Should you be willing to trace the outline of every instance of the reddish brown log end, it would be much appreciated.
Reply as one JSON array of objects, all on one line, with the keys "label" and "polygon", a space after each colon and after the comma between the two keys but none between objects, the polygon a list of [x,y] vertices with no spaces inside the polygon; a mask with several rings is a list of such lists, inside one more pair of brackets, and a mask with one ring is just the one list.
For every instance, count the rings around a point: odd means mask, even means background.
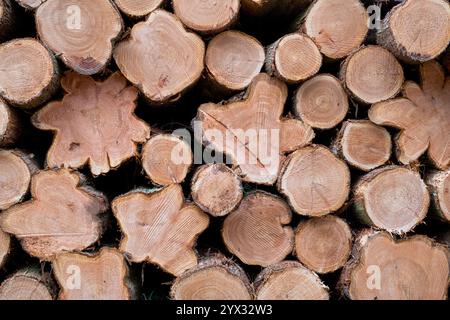
[{"label": "reddish brown log end", "polygon": [[81,251],[98,240],[102,232],[103,224],[99,214],[107,210],[106,199],[99,193],[89,188],[80,186],[81,177],[77,174],[64,169],[57,171],[48,170],[39,172],[32,177],[31,190],[32,200],[16,205],[3,212],[0,218],[0,227],[6,232],[13,234],[19,239],[24,250],[30,254],[43,260],[50,260],[56,255],[66,251]]},{"label": "reddish brown log end", "polygon": [[287,204],[280,198],[265,192],[260,191],[251,193],[244,198],[238,208],[227,216],[224,222],[222,230],[222,237],[228,249],[247,265],[254,265],[267,266],[281,261],[292,251],[294,243],[294,236],[293,231],[289,224],[291,221],[291,211]]},{"label": "reddish brown log end", "polygon": [[117,72],[103,82],[96,82],[91,77],[69,72],[62,79],[62,86],[67,93],[61,101],[51,102],[33,116],[32,121],[35,126],[43,130],[50,130],[56,132],[55,138],[47,156],[47,163],[49,167],[62,167],[79,168],[88,163],[93,174],[98,175],[106,173],[117,167],[126,160],[136,155],[136,144],[145,142],[150,134],[150,127],[143,121],[139,119],[133,114],[136,106],[137,90],[133,87],[128,87],[125,78]]}]

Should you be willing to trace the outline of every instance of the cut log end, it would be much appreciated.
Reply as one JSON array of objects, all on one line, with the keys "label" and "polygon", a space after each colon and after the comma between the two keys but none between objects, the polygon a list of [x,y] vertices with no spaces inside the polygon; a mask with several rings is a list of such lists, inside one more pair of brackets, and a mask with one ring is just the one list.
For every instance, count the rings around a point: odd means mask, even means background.
[{"label": "cut log end", "polygon": [[345,221],[334,216],[327,216],[323,217],[310,219],[300,224],[296,231],[295,238],[295,252],[298,260],[310,269],[318,273],[328,273],[333,272],[344,266],[350,255],[352,244],[352,235],[351,230]]},{"label": "cut log end", "polygon": [[346,87],[351,93],[356,98],[362,103],[369,104],[378,102],[389,99],[397,95],[400,91],[404,80],[404,76],[402,67],[395,57],[387,50],[379,46],[374,46],[370,45],[359,50],[354,53],[347,58],[344,63],[341,70],[341,77]]},{"label": "cut log end", "polygon": [[325,147],[318,145],[314,145],[300,149],[289,156],[285,162],[278,181],[278,188],[280,192],[286,196],[292,207],[298,214],[310,216],[322,216],[336,211],[343,207],[347,200],[350,188],[350,171],[346,164],[335,156]]},{"label": "cut log end", "polygon": [[294,236],[292,228],[288,225],[291,221],[291,212],[287,204],[281,199],[275,196],[265,192],[253,192],[246,196],[242,201],[238,208],[227,216],[224,222],[222,230],[222,237],[228,249],[246,264],[265,266],[282,261],[293,249]]},{"label": "cut log end", "polygon": [[173,7],[175,13],[188,28],[204,34],[214,34],[229,28],[237,20],[240,7],[240,0],[223,0],[219,1],[211,0],[173,0]]},{"label": "cut log end", "polygon": [[182,183],[184,180],[193,162],[193,156],[191,148],[187,143],[172,135],[166,134],[160,134],[152,137],[145,145],[142,152],[142,165],[146,173],[153,183],[158,185],[165,186],[172,184]]},{"label": "cut log end", "polygon": [[233,171],[223,164],[212,164],[210,165],[205,165],[199,168],[192,179],[191,186],[191,192],[193,200],[201,209],[215,217],[224,216],[234,210],[240,202],[243,196],[243,188],[239,177]]},{"label": "cut log end", "polygon": [[5,233],[0,229],[0,268],[2,268],[7,258],[10,251],[11,240],[9,235]]},{"label": "cut log end", "polygon": [[44,281],[42,277],[37,270],[21,270],[8,278],[0,285],[0,300],[28,300],[32,301],[37,300],[53,300],[52,291]]},{"label": "cut log end", "polygon": [[[90,255],[75,253],[66,253],[59,255],[52,261],[53,271],[58,282],[62,289],[59,295],[59,300],[127,300],[131,298],[131,291],[127,284],[128,267],[122,253],[115,249],[111,248],[102,248],[98,254],[94,255]],[[80,276],[76,289],[72,280],[75,273]]]},{"label": "cut log end", "polygon": [[218,254],[200,260],[199,264],[195,268],[191,269],[176,279],[171,289],[171,297],[175,300],[251,300],[253,297],[253,291],[248,278],[244,271],[232,260]]},{"label": "cut log end", "polygon": [[164,0],[113,0],[122,13],[129,17],[133,19],[138,19],[146,16],[163,5]]},{"label": "cut log end", "polygon": [[314,128],[323,129],[329,129],[334,127],[340,123],[344,119],[347,114],[349,106],[347,94],[338,79],[331,75],[323,74],[314,77],[302,84],[295,94],[294,107],[294,113],[304,122]]},{"label": "cut log end", "polygon": [[22,133],[23,128],[22,128],[20,119],[18,115],[15,110],[8,106],[5,101],[0,98],[0,147],[4,147],[12,145],[18,141]]},{"label": "cut log end", "polygon": [[[148,194],[141,192],[131,192],[113,200],[112,209],[121,227],[124,236],[120,245],[120,249],[127,254],[130,260],[134,262],[140,262],[147,261],[158,265],[166,271],[175,275],[179,275],[188,269],[194,267],[197,263],[197,257],[193,249],[197,236],[206,229],[209,223],[209,217],[193,204],[184,204],[184,197],[181,186],[174,184],[160,191]],[[163,225],[161,221],[167,221]]]},{"label": "cut log end", "polygon": [[47,1],[38,7],[35,14],[37,31],[41,40],[57,55],[58,55],[67,66],[73,69],[80,74],[91,75],[103,70],[110,59],[112,50],[112,42],[118,37],[122,30],[123,24],[120,14],[109,0],[88,1],[80,0],[74,0],[72,1]]},{"label": "cut log end", "polygon": [[419,174],[404,167],[392,166],[388,166],[373,171],[361,178],[355,187],[354,194],[354,204],[358,217],[364,222],[395,234],[402,234],[411,230],[425,218],[429,207],[430,200],[426,185],[422,180]]},{"label": "cut log end", "polygon": [[367,20],[368,22],[368,15],[366,10],[359,0],[318,0],[313,2],[312,6],[309,10],[304,21],[302,29],[310,38],[312,38],[325,56],[332,59],[338,59],[346,57],[348,55],[362,44],[368,31]]},{"label": "cut log end", "polygon": [[329,300],[328,287],[325,286],[317,275],[303,266],[299,263],[294,261],[284,261],[270,266],[263,270],[257,277],[254,284],[256,293],[256,300]]},{"label": "cut log end", "polygon": [[56,255],[65,251],[71,251],[82,250],[98,240],[102,231],[103,224],[99,214],[107,210],[106,199],[98,192],[80,185],[80,175],[64,170],[55,171],[48,170],[39,172],[32,177],[31,190],[32,200],[14,206],[1,214],[0,219],[0,226],[3,230],[16,236],[20,241],[24,250],[30,254],[43,260],[50,260]]},{"label": "cut log end", "polygon": [[200,106],[194,124],[199,125],[202,132],[202,142],[220,153],[229,155],[232,159],[238,173],[244,181],[270,185],[275,183],[278,173],[281,159],[283,154],[304,146],[310,143],[314,136],[313,130],[299,120],[282,118],[283,109],[287,98],[287,87],[285,83],[262,72],[254,78],[245,97],[238,101],[233,101],[225,105],[209,103]]},{"label": "cut log end", "polygon": [[223,91],[236,91],[243,90],[249,86],[253,78],[259,74],[263,66],[265,58],[264,48],[258,40],[246,34],[236,31],[225,31],[212,39],[209,44],[206,53],[205,61],[208,74],[211,81]]},{"label": "cut log end", "polygon": [[350,120],[344,123],[338,138],[335,144],[337,148],[347,162],[354,167],[364,171],[370,171],[386,163],[389,159],[391,154],[392,144],[390,135],[388,131],[382,127],[378,126],[367,120]]},{"label": "cut log end", "polygon": [[267,55],[266,65],[266,69],[269,74],[273,74],[290,84],[295,84],[309,78],[318,72],[322,64],[322,55],[314,42],[310,38],[305,35],[297,33],[293,33],[285,36],[269,47]]},{"label": "cut log end", "polygon": [[450,170],[445,171],[434,171],[428,174],[426,181],[428,186],[429,186],[433,202],[433,208],[438,218],[446,222],[450,223]]},{"label": "cut log end", "polygon": [[136,144],[145,142],[150,135],[150,129],[144,121],[140,120],[134,115],[135,103],[138,94],[136,88],[128,86],[124,77],[117,72],[102,82],[96,82],[91,77],[69,72],[61,79],[62,86],[67,93],[61,101],[51,102],[35,114],[32,119],[34,125],[43,130],[50,130],[56,132],[56,137],[47,155],[47,163],[49,167],[62,167],[79,168],[88,163],[93,174],[98,175],[108,172],[136,154],[137,150]]},{"label": "cut log end", "polygon": [[377,42],[385,47],[395,54],[398,58],[410,63],[424,62],[432,59],[436,57],[444,51],[450,41],[450,7],[448,1],[444,0],[425,0],[421,1],[407,0],[392,9],[385,19],[384,23],[387,27],[377,34]]},{"label": "cut log end", "polygon": [[161,10],[155,10],[149,16],[146,21],[136,24],[132,29],[130,38],[119,43],[116,47],[114,53],[114,58],[119,68],[128,80],[139,87],[151,104],[164,104],[175,100],[185,91],[197,82],[201,75],[204,65],[205,46],[200,37],[185,30],[182,24],[174,14]]},{"label": "cut log end", "polygon": [[37,166],[32,156],[18,150],[0,150],[0,191],[1,189],[0,198],[0,210],[4,210],[22,201],[28,191],[30,185],[31,177],[37,170]]},{"label": "cut log end", "polygon": [[408,164],[415,161],[428,150],[428,157],[437,169],[445,170],[450,167],[450,149],[448,145],[448,140],[442,137],[450,137],[450,77],[446,77],[443,69],[440,64],[433,60],[420,65],[421,85],[408,80],[403,87],[403,98],[393,99],[375,104],[369,109],[369,119],[377,124],[389,126],[402,129],[396,140],[397,148],[397,158],[401,163]]},{"label": "cut log end", "polygon": [[355,244],[355,255],[345,267],[341,276],[341,285],[344,292],[349,298],[357,300],[425,300],[446,299],[447,293],[449,273],[448,256],[448,249],[435,243],[431,239],[424,236],[415,236],[405,240],[396,241],[388,234],[384,232],[376,232],[367,230],[360,235]]},{"label": "cut log end", "polygon": [[10,41],[0,45],[0,70],[2,70],[0,77],[0,90],[2,97],[12,105],[27,109],[36,107],[48,100],[58,87],[58,81],[57,66],[53,56],[49,52],[40,42],[30,38],[24,38]]}]

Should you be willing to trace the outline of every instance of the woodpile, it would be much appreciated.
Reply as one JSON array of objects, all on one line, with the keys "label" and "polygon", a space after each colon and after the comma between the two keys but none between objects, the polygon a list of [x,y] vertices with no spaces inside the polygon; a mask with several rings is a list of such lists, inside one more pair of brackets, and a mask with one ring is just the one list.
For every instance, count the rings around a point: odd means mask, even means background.
[{"label": "woodpile", "polygon": [[[0,300],[130,300],[134,299],[215,300],[447,299],[450,274],[450,6],[447,0],[133,0],[0,0]],[[383,15],[374,19],[374,5]]]}]

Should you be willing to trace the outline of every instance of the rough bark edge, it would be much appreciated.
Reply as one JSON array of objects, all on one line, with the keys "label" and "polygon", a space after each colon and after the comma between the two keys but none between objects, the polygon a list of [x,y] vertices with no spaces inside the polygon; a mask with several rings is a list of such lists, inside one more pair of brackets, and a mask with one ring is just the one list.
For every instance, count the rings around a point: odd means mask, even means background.
[{"label": "rough bark edge", "polygon": [[[12,242],[11,237],[8,233],[4,232],[0,229],[0,237],[3,236],[7,239],[7,247],[6,251],[3,256],[0,256],[0,270],[5,265],[10,256],[12,249]],[[1,282],[0,284],[1,286]]]},{"label": "rough bark edge", "polygon": [[34,41],[43,47],[47,51],[49,59],[52,63],[53,67],[53,73],[52,77],[46,87],[43,88],[39,94],[35,97],[23,102],[18,102],[7,98],[3,96],[3,99],[11,105],[19,108],[27,110],[34,109],[41,105],[50,99],[56,92],[60,86],[60,69],[56,58],[53,54],[44,44],[33,38],[19,38],[15,39],[2,43],[1,45],[9,44],[9,43],[13,42],[26,40],[30,40]]},{"label": "rough bark edge", "polygon": [[[283,177],[287,168],[292,160],[292,158],[290,157],[284,160],[281,164],[276,184],[276,187],[279,193],[283,195],[284,198],[295,213],[300,216],[305,217],[315,218],[316,217],[325,216],[329,214],[334,214],[338,215],[343,212],[347,210],[352,201],[351,200],[351,179],[348,182],[348,191],[349,189],[348,195],[342,206],[335,210],[332,210],[328,213],[317,216],[308,214],[309,215],[300,214],[295,210],[293,204],[290,199],[282,190],[283,190],[281,186]],[[335,155],[333,153],[330,149],[323,145],[319,144],[310,144],[296,150],[297,151],[307,147],[312,147],[316,149],[319,147],[322,147],[330,151],[336,159],[344,165],[347,169],[350,179],[351,177],[350,169],[346,162]]]},{"label": "rough bark edge", "polygon": [[423,217],[412,226],[409,230],[404,232],[398,231],[388,230],[384,230],[376,226],[367,213],[365,206],[364,195],[361,189],[364,189],[364,187],[380,174],[386,171],[394,169],[406,169],[418,175],[423,183],[425,183],[418,173],[414,168],[407,166],[400,166],[391,164],[389,165],[383,166],[371,171],[360,178],[354,185],[351,192],[351,196],[352,210],[357,220],[361,223],[375,230],[382,232],[387,232],[391,234],[400,235],[407,234],[405,233],[413,232],[416,227],[424,222],[423,220],[426,218],[428,210],[425,210]]},{"label": "rough bark edge", "polygon": [[450,216],[446,216],[442,210],[438,193],[438,185],[443,182],[446,178],[450,176],[450,170],[445,171],[441,171],[433,170],[426,177],[425,182],[430,193],[431,202],[430,200],[431,207],[431,211],[434,215],[434,217],[443,222],[450,223]]},{"label": "rough bark edge", "polygon": [[[134,300],[138,298],[138,294],[139,290],[137,284],[132,277],[130,270],[130,265],[124,254],[119,250],[112,247],[106,246],[101,248],[97,251],[93,253],[86,252],[76,252],[78,251],[72,252],[62,253],[62,255],[66,254],[70,254],[77,255],[82,257],[91,258],[94,260],[98,260],[101,254],[108,251],[111,253],[122,255],[123,259],[124,273],[121,275],[124,281],[124,285],[127,290],[128,294],[127,299],[130,300]],[[55,275],[56,282],[58,283],[59,287],[58,293],[56,295],[59,301],[61,295],[64,291],[60,281]],[[54,256],[51,260],[52,263],[58,258]]]},{"label": "rough bark edge", "polygon": [[177,277],[173,283],[170,291],[170,295],[171,299],[174,299],[176,291],[177,291],[178,283],[188,278],[198,272],[204,270],[218,268],[222,269],[226,271],[231,275],[240,279],[249,292],[250,298],[252,300],[254,299],[255,295],[252,284],[251,284],[249,279],[243,268],[237,263],[230,258],[228,258],[220,252],[208,252],[200,258],[197,266],[190,269],[186,271],[178,277]]},{"label": "rough bark edge", "polygon": [[13,34],[15,25],[14,24],[17,18],[11,0],[2,0],[0,3],[2,6],[3,11],[1,16],[0,17],[0,42],[9,39]]},{"label": "rough bark edge", "polygon": [[329,295],[329,287],[324,284],[321,280],[319,276],[313,271],[304,266],[303,264],[297,261],[287,260],[271,265],[263,269],[257,276],[254,281],[253,285],[255,293],[255,299],[256,299],[259,291],[267,282],[273,274],[274,275],[283,272],[287,269],[292,268],[299,268],[304,269],[310,272],[312,276],[315,276],[317,285],[324,289]]},{"label": "rough bark edge", "polygon": [[[364,49],[373,47],[378,48],[382,48],[390,53],[392,53],[384,47],[376,45],[363,45],[356,49],[352,52],[342,61],[341,66],[339,73],[339,78],[343,87],[347,93],[349,97],[354,98],[358,102],[366,106],[371,105],[375,103],[368,102],[360,98],[349,89],[346,82],[346,76],[348,64],[355,54]],[[398,89],[391,97],[383,100],[375,102],[378,103],[392,99],[393,99],[399,95],[403,88],[405,80],[405,76],[403,68],[399,62],[398,63],[402,69],[402,73],[401,77],[402,81],[402,85]]]},{"label": "rough bark edge", "polygon": [[[450,264],[450,255],[447,247],[424,235],[415,235],[407,238],[397,239],[391,234],[385,231],[375,230],[372,228],[368,228],[362,230],[356,235],[350,259],[346,264],[343,269],[337,284],[337,288],[343,298],[344,297],[352,299],[349,291],[351,283],[351,276],[356,267],[361,263],[361,259],[367,244],[371,238],[380,235],[387,235],[395,244],[414,239],[419,239],[427,243],[432,248],[437,248],[445,253],[448,258]],[[450,285],[450,277],[448,282]],[[447,295],[443,298],[447,299]]]}]

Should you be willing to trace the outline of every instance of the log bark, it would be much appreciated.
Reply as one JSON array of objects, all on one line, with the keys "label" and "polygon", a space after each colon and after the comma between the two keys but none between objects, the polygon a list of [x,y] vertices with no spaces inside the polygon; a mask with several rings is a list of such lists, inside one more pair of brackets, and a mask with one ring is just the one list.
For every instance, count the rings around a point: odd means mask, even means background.
[{"label": "log bark", "polygon": [[353,167],[366,172],[370,171],[385,164],[390,159],[392,147],[391,137],[388,131],[382,127],[376,125],[370,121],[366,120],[347,120],[343,125],[336,139],[333,143],[332,149],[334,153],[342,157]]},{"label": "log bark", "polygon": [[155,104],[163,104],[176,101],[182,93],[195,84],[200,77],[204,67],[204,60],[205,46],[200,37],[185,30],[182,24],[176,16],[163,10],[155,10],[150,14],[145,22],[141,22],[133,26],[130,38],[119,43],[114,50],[114,58],[120,70],[128,80],[139,88],[150,103]]},{"label": "log bark", "polygon": [[362,177],[354,187],[353,196],[353,203],[356,215],[365,224],[379,228],[395,234],[403,234],[410,231],[424,219],[427,214],[430,202],[429,195],[425,184],[418,173],[407,168],[396,166],[387,166],[375,170]]},{"label": "log bark", "polygon": [[23,151],[17,149],[13,150],[0,150],[0,166],[3,170],[0,170],[0,190],[2,191],[0,194],[0,210],[5,210],[18,203],[24,199],[28,192],[32,175],[38,171],[38,167],[33,154],[28,154]]},{"label": "log bark", "polygon": [[12,34],[14,30],[14,24],[15,16],[12,5],[11,0],[0,0],[0,41],[5,41],[6,39],[11,38]]},{"label": "log bark", "polygon": [[115,4],[123,14],[132,19],[140,19],[146,16],[155,10],[161,7],[165,2],[165,0],[114,0]]},{"label": "log bark", "polygon": [[0,218],[0,226],[5,232],[15,235],[19,240],[24,250],[31,255],[44,260],[52,260],[56,255],[66,251],[81,251],[96,242],[101,236],[103,228],[103,220],[99,214],[107,210],[107,202],[103,195],[93,189],[83,185],[82,177],[78,174],[64,169],[58,171],[48,170],[40,171],[32,177],[31,188],[31,200],[14,206],[3,212]]},{"label": "log bark", "polygon": [[59,80],[58,67],[54,57],[39,41],[29,38],[21,38],[0,44],[0,68],[2,72],[0,76],[0,88],[1,96],[10,104],[14,106],[26,109],[34,108],[45,102],[55,93],[59,86]]},{"label": "log bark", "polygon": [[2,268],[6,261],[8,257],[10,252],[11,242],[10,236],[6,233],[4,232],[0,229],[0,268]]},{"label": "log bark", "polygon": [[177,300],[251,300],[253,297],[253,289],[247,276],[243,269],[236,263],[221,254],[212,254],[201,259],[197,266],[184,273],[175,280],[172,286],[170,294],[172,299]]},{"label": "log bark", "polygon": [[264,64],[265,54],[262,44],[256,39],[251,36],[239,31],[226,31],[214,37],[210,42],[207,49],[205,59],[207,80],[210,82],[211,91],[215,91],[227,93],[239,91],[246,89],[254,78],[259,74]]},{"label": "log bark", "polygon": [[310,219],[300,223],[295,233],[295,253],[300,262],[310,269],[318,273],[323,274],[333,272],[344,266],[350,256],[352,245],[352,236],[351,229],[345,221],[337,217],[330,215],[322,217]]},{"label": "log bark", "polygon": [[279,191],[285,195],[294,211],[301,215],[312,216],[321,216],[338,211],[346,204],[350,190],[350,172],[348,166],[330,152],[328,148],[318,145],[313,145],[302,148],[288,156],[282,167],[277,186]]},{"label": "log bark", "polygon": [[445,67],[448,73],[450,73],[450,48],[449,46],[446,52],[443,57],[443,64]]},{"label": "log bark", "polygon": [[397,150],[396,151],[398,160],[404,164],[409,164],[415,161],[428,150],[428,157],[436,168],[446,170],[450,165],[450,148],[448,148],[448,139],[444,138],[450,136],[450,77],[446,78],[443,68],[435,61],[430,61],[420,65],[421,85],[408,80],[403,87],[403,97],[375,104],[369,109],[369,119],[376,124],[394,127],[401,130],[396,139]]},{"label": "log bark", "polygon": [[209,103],[200,105],[196,118],[193,123],[200,130],[203,143],[216,151],[230,156],[237,171],[244,181],[270,185],[275,183],[283,154],[294,150],[310,143],[314,135],[312,129],[299,120],[283,118],[282,113],[287,97],[287,86],[279,80],[263,73],[255,77],[247,93],[242,100],[236,99],[225,105]]},{"label": "log bark", "polygon": [[369,230],[364,230],[356,240],[352,258],[345,267],[341,275],[340,286],[343,292],[348,298],[356,300],[415,300],[446,299],[449,280],[448,249],[425,236],[419,235],[397,241],[392,238],[388,233]]},{"label": "log bark", "polygon": [[47,0],[38,7],[35,14],[36,26],[39,37],[45,44],[49,48],[70,68],[81,74],[90,75],[97,73],[103,70],[110,60],[112,51],[112,44],[119,36],[122,31],[123,26],[123,22],[120,14],[114,5],[108,0],[89,1],[83,0]]},{"label": "log bark", "polygon": [[368,14],[362,3],[358,0],[315,0],[306,12],[301,15],[296,21],[297,29],[302,31],[314,41],[324,56],[330,59],[342,59],[361,46],[368,32]]},{"label": "log bark", "polygon": [[450,223],[450,170],[445,171],[432,171],[427,174],[426,181],[431,195],[433,211],[439,219],[445,222]]},{"label": "log bark", "polygon": [[125,253],[131,262],[150,262],[158,265],[164,270],[174,275],[179,275],[185,271],[197,265],[197,257],[193,249],[197,236],[205,230],[209,223],[209,217],[194,205],[185,203],[181,186],[175,184],[154,193],[146,192],[142,190],[133,191],[125,195],[117,197],[112,203],[112,210],[120,225],[123,235],[120,245],[120,250]]},{"label": "log bark", "polygon": [[113,248],[104,247],[96,254],[64,253],[58,256],[52,261],[53,271],[58,282],[61,288],[58,298],[60,300],[128,300],[133,298],[135,290],[134,284],[130,283],[128,267],[124,257],[118,250]]},{"label": "log bark", "polygon": [[384,19],[382,30],[377,33],[377,42],[392,52],[400,59],[408,63],[418,63],[427,61],[436,57],[444,51],[450,41],[450,7],[447,0],[426,0],[420,1],[406,0],[393,8]]},{"label": "log bark", "polygon": [[268,74],[273,75],[290,84],[297,84],[309,78],[318,72],[322,64],[322,55],[315,43],[306,35],[298,33],[293,33],[284,36],[268,47],[267,52],[267,58],[265,64],[265,68]]},{"label": "log bark", "polygon": [[33,268],[29,268],[18,271],[5,280],[0,286],[0,300],[28,300],[32,301],[37,300],[53,300],[54,293],[48,282],[38,270]]},{"label": "log bark", "polygon": [[324,285],[316,274],[297,262],[293,261],[284,261],[265,268],[257,277],[254,283],[257,300],[329,300],[328,287]]},{"label": "log bark", "polygon": [[343,83],[352,96],[360,102],[364,104],[371,104],[386,100],[394,97],[400,92],[404,80],[404,76],[402,67],[395,57],[387,50],[382,47],[370,45],[360,49],[349,56],[347,58],[341,66],[340,77]]},{"label": "log bark", "polygon": [[173,135],[167,134],[154,135],[145,145],[144,145],[141,158],[143,169],[152,182],[157,185],[164,186],[172,184],[182,183],[185,179],[188,172],[193,163],[193,156],[191,148],[186,142]]},{"label": "log bark", "polygon": [[235,255],[243,262],[248,265],[254,265],[267,266],[281,261],[292,251],[294,243],[294,234],[292,228],[288,225],[291,221],[291,211],[287,204],[280,198],[271,194],[262,191],[258,191],[246,195],[237,209],[228,215],[225,219],[222,230],[222,234],[223,240],[229,251]]},{"label": "log bark", "polygon": [[336,126],[343,121],[347,114],[349,108],[349,104],[347,95],[339,80],[330,74],[322,74],[314,77],[302,84],[296,92],[294,96],[293,112],[304,122],[314,128],[321,129],[330,129]]},{"label": "log bark", "polygon": [[10,107],[6,102],[0,99],[0,147],[7,147],[12,145],[18,141],[22,133],[22,129],[23,125],[16,111]]},{"label": "log bark", "polygon": [[210,0],[172,0],[174,12],[179,18],[185,26],[200,33],[208,35],[215,34],[230,28],[237,21],[240,8],[240,0],[224,0],[220,1]]},{"label": "log bark", "polygon": [[235,172],[223,164],[208,164],[198,168],[191,181],[191,193],[193,201],[204,211],[215,217],[225,216],[236,208],[239,204],[243,197],[243,189],[241,181]]},{"label": "log bark", "polygon": [[247,15],[252,16],[256,18],[267,17],[267,16],[274,17],[295,15],[304,9],[308,7],[312,0],[241,0],[242,9]]},{"label": "log bark", "polygon": [[134,87],[127,86],[125,78],[119,73],[115,73],[103,82],[96,82],[91,77],[69,72],[62,79],[61,84],[66,93],[61,101],[51,102],[35,114],[32,119],[33,125],[42,130],[50,130],[55,132],[55,138],[47,156],[47,165],[52,168],[59,167],[79,168],[88,163],[92,174],[97,175],[104,174],[119,166],[126,160],[138,154],[136,144],[145,142],[150,136],[150,128],[145,122],[137,118],[134,114],[138,92]]}]

